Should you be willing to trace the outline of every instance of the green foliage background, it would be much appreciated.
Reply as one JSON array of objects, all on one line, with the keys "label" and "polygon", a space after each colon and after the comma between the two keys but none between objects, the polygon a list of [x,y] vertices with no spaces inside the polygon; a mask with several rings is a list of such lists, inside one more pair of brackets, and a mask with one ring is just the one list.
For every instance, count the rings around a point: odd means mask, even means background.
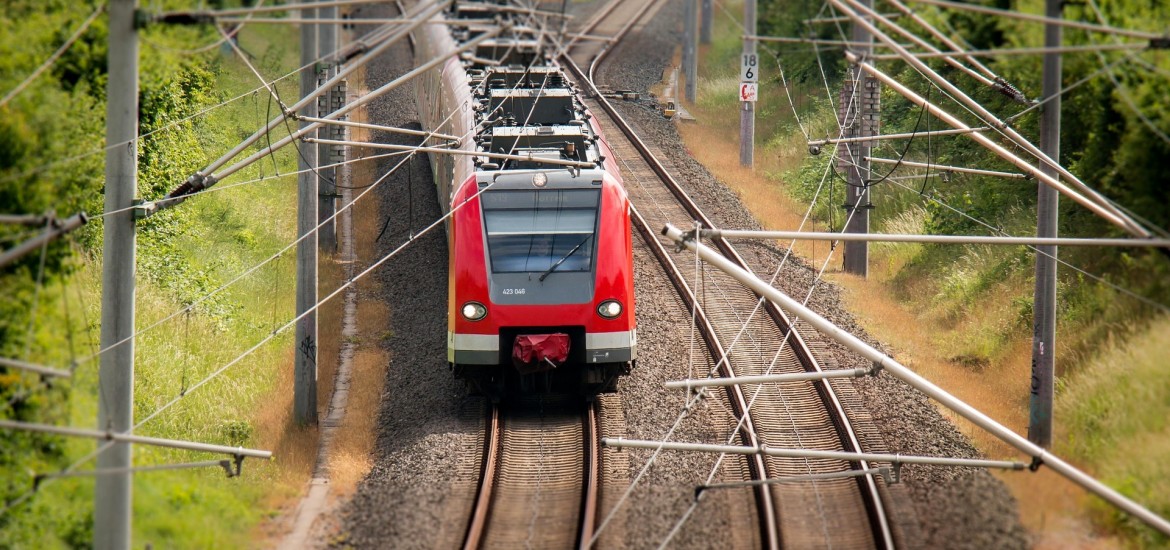
[{"label": "green foliage background", "polygon": [[[0,271],[0,355],[58,367],[78,366],[71,381],[47,380],[0,368],[0,418],[75,426],[94,426],[98,390],[96,353],[99,333],[102,225],[97,218],[78,231]],[[55,212],[62,218],[83,210],[92,216],[103,211],[107,25],[104,13],[52,67],[0,109],[0,212],[11,214]],[[149,27],[140,32],[139,197],[156,200],[253,131],[279,109],[258,92],[256,78],[221,47],[195,55],[188,50],[215,42],[219,35],[209,27]],[[271,177],[296,170],[291,150],[247,169],[222,185],[269,176],[265,181],[193,199],[138,223],[138,326],[139,330],[194,302],[294,240],[295,177]],[[141,419],[253,345],[292,315],[291,292],[292,260],[277,261],[137,340],[135,417]],[[222,471],[195,470],[135,475],[134,541],[168,547],[237,547],[249,544],[252,528],[269,514],[273,496],[287,490],[275,465],[248,462],[243,479],[225,479]],[[92,478],[47,480],[29,500],[14,501],[33,488],[33,475],[57,472],[95,449],[94,442],[5,430],[0,439],[0,548],[90,547],[92,534]],[[256,446],[256,410],[272,389],[289,339],[282,336],[139,431],[147,435],[233,445]],[[0,95],[12,90],[68,38],[101,2],[64,0],[8,0],[0,11]],[[239,39],[262,74],[274,79],[296,68],[296,37],[278,28],[250,27]],[[135,465],[173,464],[221,457],[139,447],[135,451]],[[8,248],[42,229],[0,224],[0,246]],[[189,1],[151,2],[149,9],[191,8]],[[277,86],[283,97],[296,97],[296,82],[287,78]]]},{"label": "green foliage background", "polygon": [[[1059,257],[1070,265],[1060,267],[1058,339],[1058,419],[1068,438],[1056,446],[1164,516],[1170,515],[1170,499],[1161,490],[1165,468],[1149,466],[1170,459],[1170,449],[1147,443],[1166,436],[1163,405],[1170,401],[1169,372],[1146,351],[1168,342],[1165,304],[1170,304],[1170,259],[1151,249],[1062,247]],[[1161,231],[1170,227],[1170,174],[1165,167],[1170,151],[1170,51],[1065,54],[1063,86],[1089,79],[1063,95],[1060,161],[1089,185]],[[982,363],[1001,359],[1021,337],[1031,333],[1033,252],[1026,248],[965,246],[875,245],[871,262],[894,264],[893,285],[915,309],[972,329],[946,352]],[[936,169],[929,179],[884,180],[873,186],[872,231],[984,235],[998,229],[1017,236],[1035,234],[1036,182],[958,174],[942,177]],[[846,66],[839,47],[764,44],[779,54],[761,75],[770,85],[762,91],[756,142],[803,154],[801,129],[812,138],[835,137],[837,128],[828,94],[836,104]],[[1043,46],[1043,24],[911,4],[917,13],[948,33],[962,35],[976,50]],[[963,137],[883,141],[873,156],[1015,172],[1015,168]],[[839,16],[818,0],[760,2],[759,35],[849,40],[849,23],[808,25],[807,18]],[[806,202],[821,194],[814,214],[831,227],[841,228],[842,179],[834,173],[825,181],[830,154],[807,156],[794,168],[773,176]],[[1170,3],[1149,0],[1096,0],[1065,4],[1065,18],[1100,23],[1092,7],[1099,6],[1109,25],[1163,33],[1170,25]],[[1038,144],[1039,108],[1013,118],[1026,107],[936,59],[928,61],[931,67]],[[882,134],[942,129],[946,127],[886,87],[881,94]],[[1041,95],[1041,55],[980,58],[993,70],[1035,100]],[[877,61],[878,67],[972,126],[983,126],[968,111],[901,61]],[[1067,198],[1061,198],[1059,231],[1062,236],[1124,236],[1123,232]],[[1103,528],[1122,533],[1138,546],[1161,547],[1168,539],[1104,507],[1097,515]],[[714,43],[708,55],[713,79],[736,66],[739,35]],[[1042,14],[1044,0],[975,0],[981,5]],[[1116,40],[1111,35],[1064,29],[1065,45],[1109,44]],[[1141,446],[1151,457],[1126,459],[1118,450]],[[881,180],[892,165],[874,164],[873,181]],[[922,36],[927,34],[904,18],[900,21]],[[1119,292],[1094,276],[1133,292]],[[878,1],[879,13],[896,11]]]}]

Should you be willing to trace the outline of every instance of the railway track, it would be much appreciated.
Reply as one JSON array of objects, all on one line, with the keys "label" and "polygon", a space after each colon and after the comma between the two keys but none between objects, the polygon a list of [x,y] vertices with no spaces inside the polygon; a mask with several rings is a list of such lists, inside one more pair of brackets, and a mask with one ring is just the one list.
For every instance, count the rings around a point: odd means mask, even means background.
[{"label": "railway track", "polygon": [[600,456],[598,411],[595,403],[582,404],[578,399],[537,396],[507,406],[491,405],[485,430],[483,467],[472,515],[465,534],[463,549],[470,550],[481,548],[586,548],[594,535],[600,491]]},{"label": "railway track", "polygon": [[[719,377],[821,371],[821,364],[786,314],[769,301],[757,310],[758,297],[721,272],[703,267],[701,295],[689,287],[676,259],[690,263],[670,252],[657,231],[668,222],[687,227],[696,220],[706,229],[714,226],[671,175],[671,166],[661,162],[600,92],[593,79],[597,67],[646,12],[659,2],[614,2],[581,34],[610,36],[607,40],[591,40],[591,47],[572,50],[560,60],[590,97],[585,103],[606,130],[608,142],[619,160],[634,209],[633,223],[651,252],[658,259],[688,308],[698,300],[700,307],[695,319],[714,362],[720,365]],[[758,484],[755,490],[761,541],[767,548],[820,546],[893,548],[895,544],[877,481],[871,474],[856,477],[811,482]],[[832,385],[825,381],[727,387],[727,398],[736,417],[741,419],[736,435],[743,445],[854,451],[862,449]],[[751,456],[747,465],[751,481],[776,480],[797,475],[826,474],[868,469],[867,463]],[[719,240],[711,243],[726,256],[750,271],[748,264],[728,242]]]}]

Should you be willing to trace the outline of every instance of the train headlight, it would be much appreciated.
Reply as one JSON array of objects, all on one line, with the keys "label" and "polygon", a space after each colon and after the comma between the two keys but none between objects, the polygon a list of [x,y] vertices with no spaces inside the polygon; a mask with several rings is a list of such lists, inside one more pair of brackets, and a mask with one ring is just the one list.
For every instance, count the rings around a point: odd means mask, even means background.
[{"label": "train headlight", "polygon": [[471,321],[477,321],[483,319],[487,314],[487,310],[485,306],[477,302],[466,302],[463,306],[461,310],[462,315],[467,319]]},{"label": "train headlight", "polygon": [[613,319],[617,317],[621,314],[623,309],[621,303],[615,300],[608,300],[601,303],[598,307],[598,314],[607,319]]},{"label": "train headlight", "polygon": [[547,183],[547,174],[539,172],[533,175],[532,179],[532,183],[535,187],[539,188],[543,188]]}]

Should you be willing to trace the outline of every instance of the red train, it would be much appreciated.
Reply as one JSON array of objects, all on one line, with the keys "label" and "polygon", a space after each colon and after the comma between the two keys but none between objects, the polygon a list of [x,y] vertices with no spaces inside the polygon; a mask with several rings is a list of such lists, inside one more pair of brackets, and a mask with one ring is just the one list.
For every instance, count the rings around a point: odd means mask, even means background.
[{"label": "red train", "polygon": [[426,130],[459,138],[448,142],[461,153],[430,155],[440,200],[449,218],[448,360],[455,374],[494,398],[516,391],[567,390],[590,394],[614,391],[618,377],[629,372],[637,357],[629,203],[615,159],[600,130],[557,65],[545,55],[536,34],[517,25],[505,36],[483,39],[483,33],[499,24],[493,5],[458,3],[444,15],[446,23],[427,25],[415,34],[416,65],[446,55],[479,36],[481,43],[417,79],[418,109]]}]

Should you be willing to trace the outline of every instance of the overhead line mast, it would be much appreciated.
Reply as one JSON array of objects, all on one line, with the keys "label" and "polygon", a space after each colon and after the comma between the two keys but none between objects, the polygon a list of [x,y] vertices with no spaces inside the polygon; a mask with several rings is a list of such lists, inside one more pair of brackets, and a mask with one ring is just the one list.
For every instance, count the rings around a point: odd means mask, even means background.
[{"label": "overhead line mast", "polygon": [[[1152,234],[1140,224],[1107,199],[1091,188],[988,110],[894,41],[867,19],[872,18],[890,27],[897,27],[897,25],[856,0],[829,0],[833,6],[850,16],[857,24],[865,26],[873,35],[895,51],[908,63],[979,117],[996,128],[1008,139],[1060,173],[1077,191],[1034,169],[1030,162],[1026,167],[1020,166],[1024,171],[1037,172],[1037,177],[1049,185],[1053,186],[1102,217],[1137,237],[1149,238]],[[978,134],[970,134],[972,138],[1014,163],[1024,161],[994,142]],[[888,84],[894,81],[872,65],[854,55],[849,61],[862,64],[866,71],[878,77]],[[902,95],[917,98],[911,100],[922,106],[923,100],[911,91],[900,85]],[[951,116],[947,123],[957,127],[968,126]],[[931,113],[941,112],[935,106]]]},{"label": "overhead line mast", "polygon": [[[315,425],[317,421],[317,368],[318,330],[316,310],[310,311],[317,304],[318,254],[318,201],[317,146],[303,141],[299,145],[298,167],[301,172],[298,177],[297,235],[301,238],[296,250],[296,314],[304,316],[296,323],[294,366],[294,420],[300,425]],[[317,67],[301,72],[301,97],[299,116],[314,117],[318,115],[314,92],[317,88]],[[300,52],[302,66],[313,63],[317,58],[317,27],[312,24],[303,24],[301,28]],[[313,19],[316,15],[316,9],[301,9],[302,19]],[[301,121],[300,133],[305,133],[314,127],[312,122]]]},{"label": "overhead line mast", "polygon": [[[134,204],[137,192],[138,76],[138,37],[135,19],[137,0],[111,0],[109,9],[107,109],[107,143],[127,143],[127,146],[108,149],[106,158],[105,211],[111,214],[104,219],[100,344],[104,349],[129,337],[135,330],[135,280],[136,244],[135,211],[128,209]],[[133,395],[135,342],[130,340],[100,358],[97,429],[105,431],[129,432],[133,425]],[[94,494],[94,547],[99,550],[120,550],[131,545],[132,499],[132,477],[129,471],[97,477]],[[98,469],[125,470],[132,467],[132,450],[129,443],[119,441],[97,456]]]},{"label": "overhead line mast", "polygon": [[[880,97],[879,82],[858,66],[850,69],[852,76],[843,81],[839,105],[841,122],[843,130],[842,137],[863,139],[838,144],[839,156],[846,179],[844,208],[846,212],[845,234],[867,234],[869,230],[869,211],[873,208],[870,183],[871,169],[870,157],[872,147],[877,143],[865,138],[878,134],[879,121],[878,104]],[[868,274],[868,243],[864,241],[846,241],[844,245],[843,271],[866,278]],[[853,22],[851,41],[858,45],[852,47],[855,54],[864,59],[873,54],[873,36],[866,27]],[[873,0],[861,0],[867,7],[871,7]]]},{"label": "overhead line mast", "polygon": [[[1028,437],[1031,442],[1046,448],[1050,447],[1052,442],[1057,288],[1057,247],[1053,245],[1039,245],[1036,250],[1035,263],[1031,392]],[[1060,52],[1050,52],[1044,56],[1042,91],[1047,104],[1042,108],[1040,131],[1041,148],[1051,159],[1060,159],[1062,58]],[[1037,238],[1056,238],[1058,231],[1059,193],[1053,188],[1042,183],[1038,185],[1037,206]],[[1062,39],[1062,27],[1050,23],[1045,26],[1045,47],[1060,47]],[[1063,0],[1046,0],[1046,15],[1051,19],[1062,18]],[[1061,176],[1050,164],[1042,163],[1040,169],[1055,180]]]}]

